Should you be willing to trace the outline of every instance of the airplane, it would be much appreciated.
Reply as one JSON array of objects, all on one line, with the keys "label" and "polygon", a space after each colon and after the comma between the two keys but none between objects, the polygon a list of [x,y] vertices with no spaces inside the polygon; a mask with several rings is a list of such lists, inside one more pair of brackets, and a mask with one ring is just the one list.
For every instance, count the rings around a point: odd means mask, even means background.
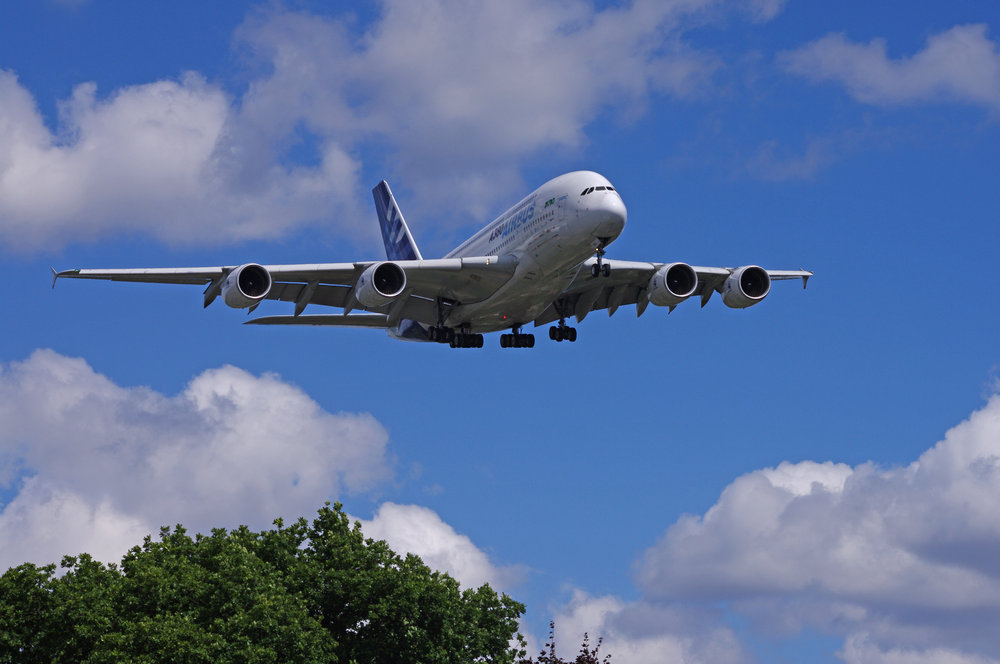
[{"label": "airplane", "polygon": [[[591,311],[606,310],[612,316],[620,307],[634,305],[638,317],[652,304],[672,310],[690,297],[700,298],[703,308],[716,291],[729,308],[745,308],[758,304],[769,294],[772,281],[802,278],[803,289],[814,272],[803,270],[766,270],[753,264],[739,267],[698,267],[682,262],[660,263],[605,259],[606,249],[623,232],[627,215],[623,199],[607,178],[591,170],[562,174],[539,187],[442,258],[423,259],[386,180],[372,189],[387,259],[382,261],[283,265],[245,264],[219,267],[135,269],[72,269],[53,273],[53,288],[58,278],[205,285],[203,303],[206,308],[220,296],[227,306],[252,312],[266,299],[294,303],[293,314],[256,317],[245,324],[340,326],[384,329],[391,337],[404,340],[445,343],[454,348],[481,348],[485,333],[510,330],[499,337],[501,348],[533,348],[535,335],[521,330],[527,325],[549,325],[550,340],[576,342],[577,329],[566,324],[569,317],[581,323]],[[303,315],[309,304],[340,308],[340,313]]]}]

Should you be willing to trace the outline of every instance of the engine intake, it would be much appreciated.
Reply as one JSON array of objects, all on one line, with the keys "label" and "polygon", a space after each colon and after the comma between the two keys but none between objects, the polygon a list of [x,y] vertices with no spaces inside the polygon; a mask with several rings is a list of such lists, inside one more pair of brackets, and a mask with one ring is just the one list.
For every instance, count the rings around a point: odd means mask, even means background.
[{"label": "engine intake", "polygon": [[370,266],[363,272],[358,281],[356,294],[356,298],[365,308],[375,308],[385,305],[402,293],[406,285],[406,274],[400,266],[392,262],[382,262]]},{"label": "engine intake", "polygon": [[657,306],[675,306],[691,296],[696,290],[698,283],[697,275],[693,268],[685,263],[678,262],[662,266],[651,278],[647,289],[650,302]]},{"label": "engine intake", "polygon": [[767,296],[770,290],[771,281],[767,271],[758,266],[745,266],[737,269],[727,278],[723,286],[722,297],[724,304],[731,308],[745,308],[757,304]]},{"label": "engine intake", "polygon": [[243,265],[231,271],[220,289],[224,301],[230,308],[247,308],[257,304],[266,297],[270,290],[272,283],[271,275],[263,266],[251,263]]}]

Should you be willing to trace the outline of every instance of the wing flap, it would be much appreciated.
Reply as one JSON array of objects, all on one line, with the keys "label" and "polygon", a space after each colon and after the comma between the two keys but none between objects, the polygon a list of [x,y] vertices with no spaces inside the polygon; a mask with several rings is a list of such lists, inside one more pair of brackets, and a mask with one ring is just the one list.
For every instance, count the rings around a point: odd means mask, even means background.
[{"label": "wing flap", "polygon": [[286,315],[258,317],[247,321],[243,324],[266,325],[302,325],[375,328],[388,328],[388,316],[381,314],[351,314],[347,315],[335,314],[327,314],[325,315]]}]

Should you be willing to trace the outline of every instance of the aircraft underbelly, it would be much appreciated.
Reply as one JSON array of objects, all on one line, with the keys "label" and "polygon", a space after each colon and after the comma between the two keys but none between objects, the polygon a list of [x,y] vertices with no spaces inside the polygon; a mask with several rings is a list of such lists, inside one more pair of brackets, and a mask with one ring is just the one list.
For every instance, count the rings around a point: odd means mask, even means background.
[{"label": "aircraft underbelly", "polygon": [[448,324],[457,326],[468,324],[473,332],[487,332],[509,329],[516,325],[528,324],[540,315],[565,288],[572,279],[571,269],[590,256],[590,248],[586,242],[573,242],[575,251],[567,251],[567,243],[555,241],[565,239],[555,234],[529,252],[525,252],[520,258],[517,270],[512,278],[491,297],[478,303],[456,307],[448,318]]}]

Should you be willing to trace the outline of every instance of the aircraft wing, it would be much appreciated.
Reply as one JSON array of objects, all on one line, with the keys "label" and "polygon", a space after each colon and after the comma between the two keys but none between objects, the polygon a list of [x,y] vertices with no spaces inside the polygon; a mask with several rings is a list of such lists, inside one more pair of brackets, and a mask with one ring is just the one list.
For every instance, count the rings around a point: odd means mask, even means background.
[{"label": "aircraft wing", "polygon": [[279,315],[258,317],[248,320],[245,324],[270,325],[302,325],[352,327],[375,328],[389,328],[388,315],[367,313],[365,314],[338,314],[286,316]]},{"label": "aircraft wing", "polygon": [[[560,319],[560,307],[566,317],[575,316],[578,322],[583,320],[590,311],[607,310],[609,315],[613,315],[620,306],[635,305],[637,315],[641,316],[649,303],[646,293],[651,278],[666,263],[639,262],[604,259],[603,263],[610,266],[610,276],[593,277],[591,271],[597,260],[592,258],[585,261],[564,276],[572,279],[556,303],[546,309],[534,322],[537,327]],[[703,307],[708,302],[713,292],[720,291],[727,278],[739,268],[691,266],[698,278],[697,286],[691,298],[700,297]],[[814,272],[802,270],[766,270],[771,280],[803,279],[803,287]]]},{"label": "aircraft wing", "polygon": [[[511,278],[517,265],[512,259],[493,256],[443,259],[392,261],[402,268],[406,276],[406,290],[389,304],[368,310],[376,314],[382,314],[383,326],[394,326],[401,318],[432,323],[437,321],[437,298],[466,303],[479,301],[488,297]],[[309,303],[344,308],[345,325],[375,326],[372,321],[346,317],[352,309],[366,309],[353,298],[359,276],[377,261],[367,262],[285,265],[263,265],[271,277],[272,285],[264,299],[294,302],[296,318]],[[241,266],[221,266],[216,267],[115,269],[78,269],[53,272],[54,281],[59,278],[95,279],[149,283],[206,285],[204,295],[204,307],[210,304],[221,294],[221,287],[228,274]],[[335,324],[330,322],[302,324]]]}]

